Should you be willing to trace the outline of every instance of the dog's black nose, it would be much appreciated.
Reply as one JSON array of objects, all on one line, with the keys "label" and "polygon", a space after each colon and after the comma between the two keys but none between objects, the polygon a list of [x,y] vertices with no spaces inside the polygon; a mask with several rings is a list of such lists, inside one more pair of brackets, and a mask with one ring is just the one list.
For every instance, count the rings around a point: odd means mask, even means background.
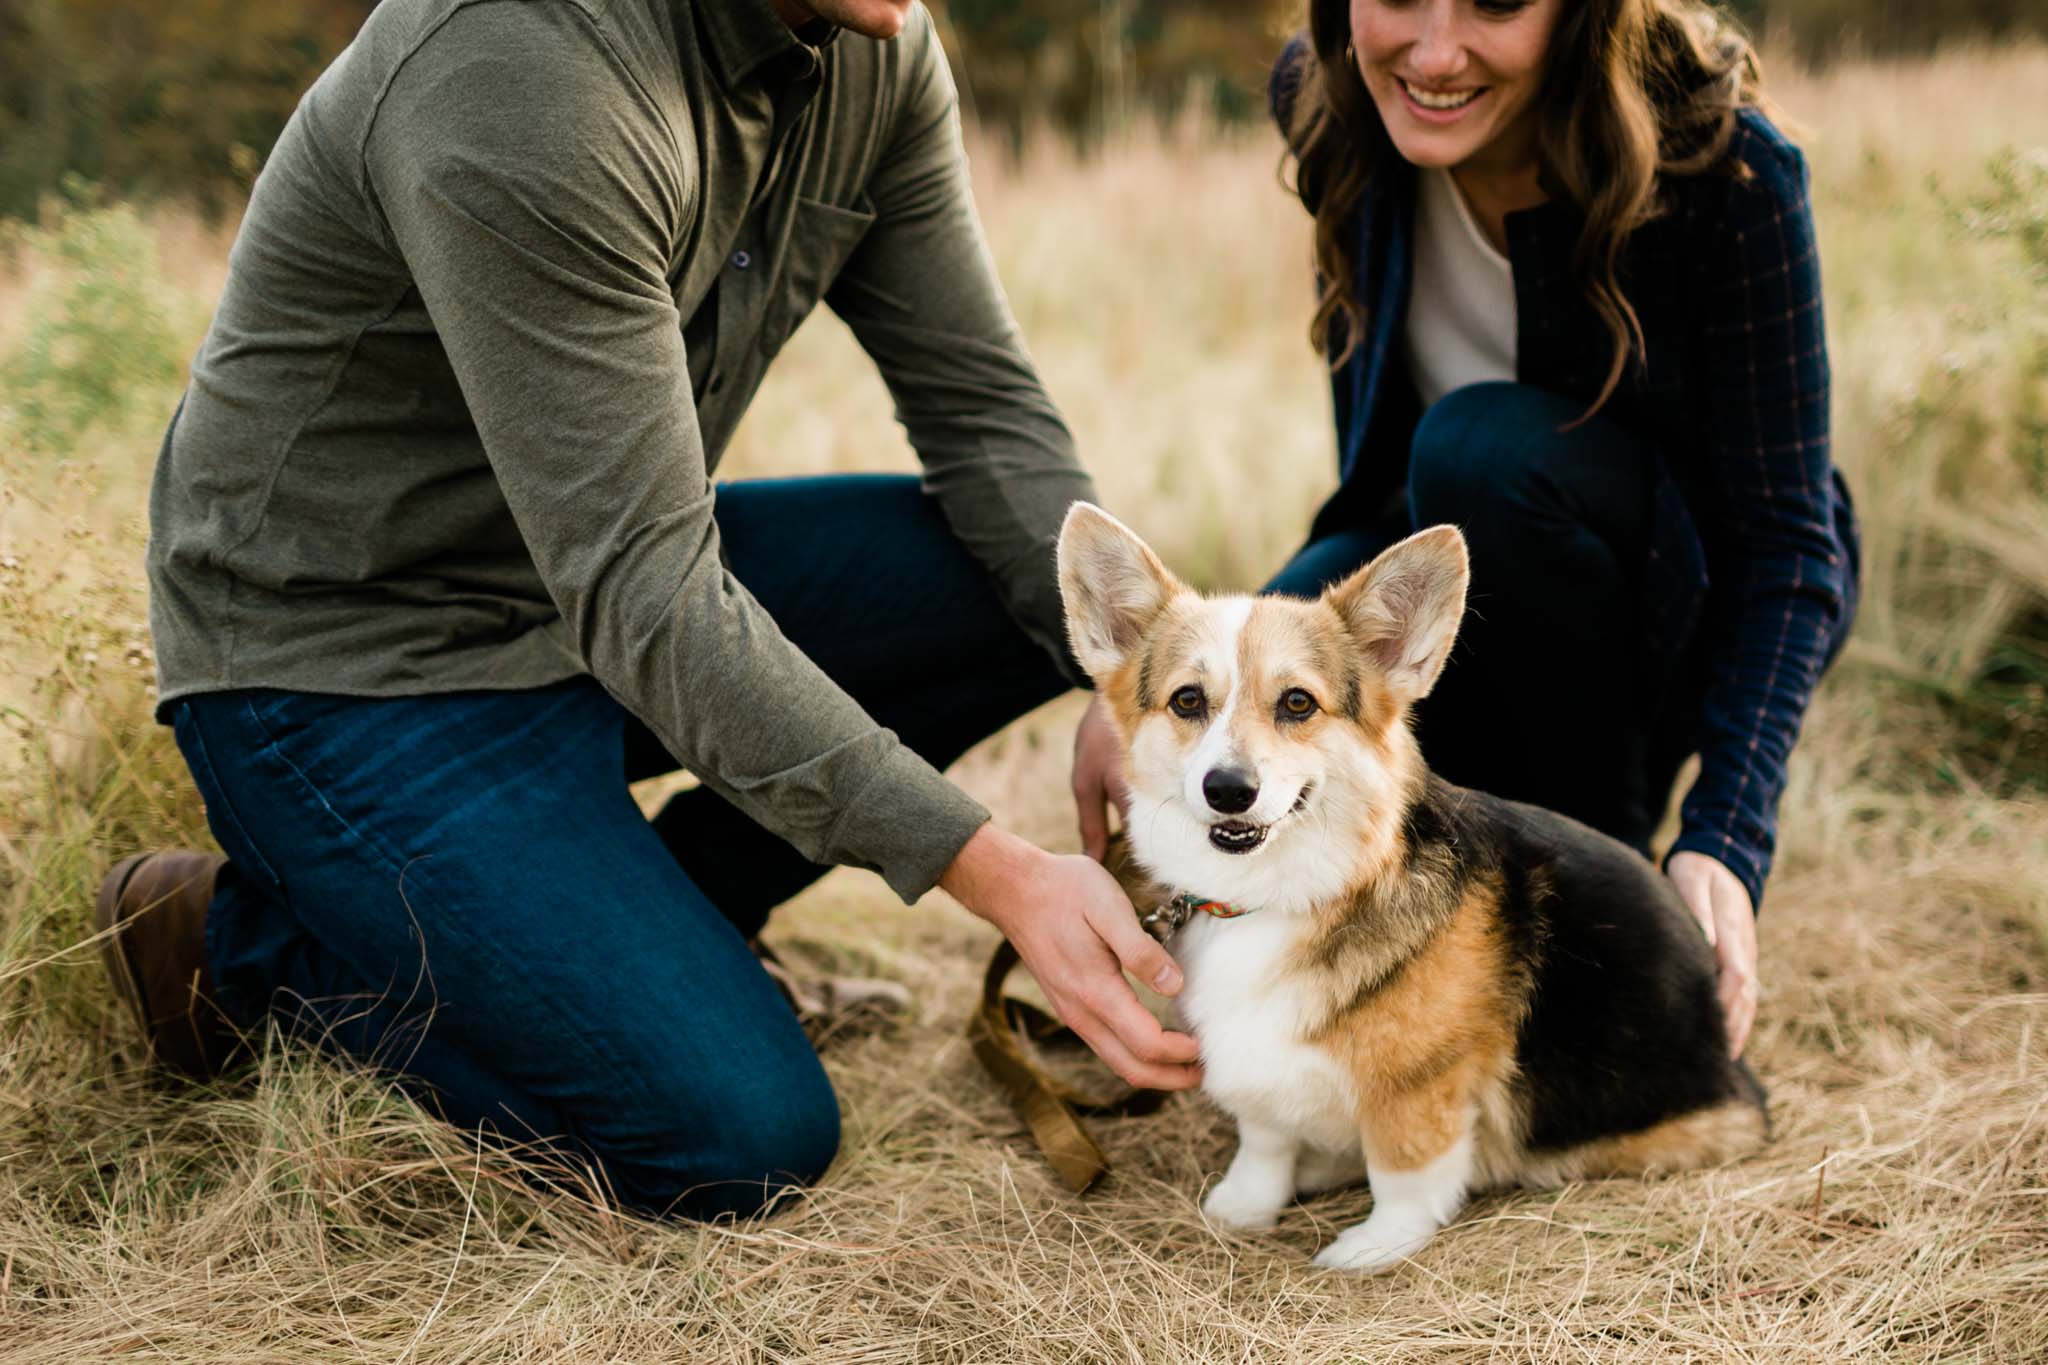
[{"label": "dog's black nose", "polygon": [[1223,814],[1239,814],[1249,809],[1256,801],[1258,792],[1251,775],[1242,771],[1218,767],[1207,773],[1203,779],[1202,790],[1205,798],[1212,809]]}]

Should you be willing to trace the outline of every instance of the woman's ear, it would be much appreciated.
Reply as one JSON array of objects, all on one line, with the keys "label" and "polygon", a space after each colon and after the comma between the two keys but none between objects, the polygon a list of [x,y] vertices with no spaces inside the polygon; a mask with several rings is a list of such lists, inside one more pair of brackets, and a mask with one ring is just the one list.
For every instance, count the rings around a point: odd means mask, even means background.
[{"label": "woman's ear", "polygon": [[1070,640],[1077,659],[1098,684],[1121,667],[1159,611],[1183,586],[1139,537],[1112,516],[1092,504],[1077,502],[1068,510],[1060,534],[1057,553],[1058,575]]},{"label": "woman's ear", "polygon": [[1462,618],[1469,581],[1469,559],[1463,536],[1454,526],[1442,525],[1419,532],[1391,547],[1348,578],[1326,590],[1324,600],[1336,610],[1367,659],[1405,705],[1430,693],[1444,666]]}]

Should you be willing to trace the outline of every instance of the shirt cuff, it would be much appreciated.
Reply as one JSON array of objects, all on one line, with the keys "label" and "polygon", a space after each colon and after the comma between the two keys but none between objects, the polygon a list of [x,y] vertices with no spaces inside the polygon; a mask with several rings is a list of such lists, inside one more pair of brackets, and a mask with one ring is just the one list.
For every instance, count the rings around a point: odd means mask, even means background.
[{"label": "shirt cuff", "polygon": [[991,818],[988,810],[949,781],[911,749],[898,743],[845,805],[829,839],[833,861],[877,872],[907,905],[933,889],[969,838]]},{"label": "shirt cuff", "polygon": [[1761,911],[1763,885],[1769,869],[1767,857],[1755,849],[1746,847],[1725,835],[1708,829],[1689,829],[1682,832],[1665,855],[1664,864],[1667,869],[1671,855],[1681,851],[1691,851],[1711,857],[1725,865],[1743,884],[1749,895],[1754,914]]}]

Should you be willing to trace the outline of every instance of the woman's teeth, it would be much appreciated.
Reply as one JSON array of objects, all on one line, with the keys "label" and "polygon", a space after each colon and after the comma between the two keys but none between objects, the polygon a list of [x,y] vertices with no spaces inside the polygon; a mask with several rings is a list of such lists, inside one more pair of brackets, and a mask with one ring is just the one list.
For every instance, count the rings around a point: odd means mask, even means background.
[{"label": "woman's teeth", "polygon": [[1446,111],[1462,107],[1478,97],[1484,88],[1442,93],[1426,91],[1403,80],[1402,85],[1407,94],[1420,106],[1434,110]]}]

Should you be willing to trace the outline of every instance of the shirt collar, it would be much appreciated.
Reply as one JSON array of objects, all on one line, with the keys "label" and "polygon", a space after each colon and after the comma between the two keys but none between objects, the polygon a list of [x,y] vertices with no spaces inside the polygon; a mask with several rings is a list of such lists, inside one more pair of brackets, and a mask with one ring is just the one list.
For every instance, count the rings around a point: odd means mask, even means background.
[{"label": "shirt collar", "polygon": [[760,77],[778,82],[802,79],[817,71],[821,50],[837,39],[839,29],[821,20],[796,34],[781,20],[770,0],[686,0],[678,6],[685,9],[702,33],[716,72],[729,91]]}]

